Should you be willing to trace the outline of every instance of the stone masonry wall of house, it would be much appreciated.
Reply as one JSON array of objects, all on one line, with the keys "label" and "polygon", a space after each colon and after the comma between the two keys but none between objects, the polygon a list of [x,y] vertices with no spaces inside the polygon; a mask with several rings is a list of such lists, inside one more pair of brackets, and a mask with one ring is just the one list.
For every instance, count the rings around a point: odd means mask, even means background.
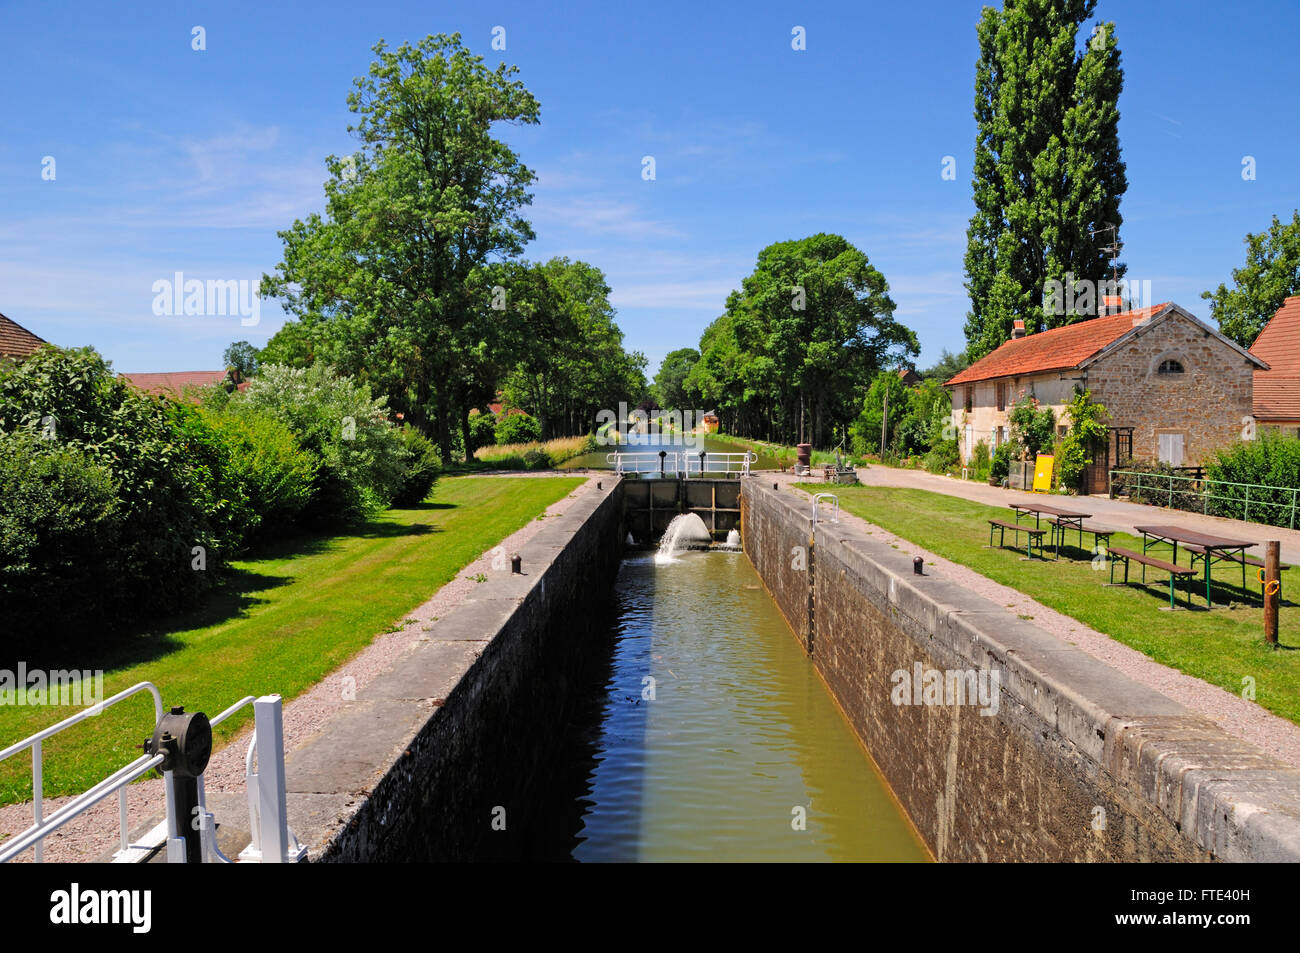
[{"label": "stone masonry wall of house", "polygon": [[[1113,426],[1134,426],[1133,447],[1134,459],[1148,461],[1158,460],[1160,432],[1183,434],[1183,465],[1202,465],[1213,451],[1240,438],[1252,412],[1253,366],[1246,357],[1195,325],[1175,314],[1145,329],[1123,347],[1087,368],[1087,383],[1094,400],[1107,406]],[[1158,375],[1159,365],[1166,359],[1178,360],[1185,370],[1182,375]]]}]

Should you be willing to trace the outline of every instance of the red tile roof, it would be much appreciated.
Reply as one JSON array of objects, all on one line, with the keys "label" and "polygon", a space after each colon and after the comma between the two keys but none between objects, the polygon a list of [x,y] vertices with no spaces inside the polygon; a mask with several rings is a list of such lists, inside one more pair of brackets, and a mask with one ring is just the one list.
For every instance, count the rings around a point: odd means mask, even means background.
[{"label": "red tile roof", "polygon": [[1093,318],[1070,325],[1006,341],[999,348],[948,380],[946,386],[998,378],[1074,368],[1114,342],[1133,328],[1136,323],[1150,318],[1168,306],[1168,302],[1136,310]]},{"label": "red tile roof", "polygon": [[[228,372],[224,370],[212,371],[170,372],[125,374],[119,375],[136,388],[153,394],[177,397],[184,396],[185,388],[199,388],[221,383],[227,379]],[[240,391],[248,386],[246,381],[237,385]]]},{"label": "red tile roof", "polygon": [[0,358],[23,359],[33,354],[48,342],[41,339],[2,314],[0,314]]},{"label": "red tile roof", "polygon": [[1256,418],[1265,421],[1300,421],[1300,295],[1287,298],[1256,339],[1250,350],[1252,354],[1268,363],[1270,370],[1256,370],[1254,374],[1253,413]]},{"label": "red tile roof", "polygon": [[1260,421],[1293,421],[1300,422],[1300,376],[1285,376],[1263,371],[1256,371],[1254,376],[1253,395],[1253,415]]}]

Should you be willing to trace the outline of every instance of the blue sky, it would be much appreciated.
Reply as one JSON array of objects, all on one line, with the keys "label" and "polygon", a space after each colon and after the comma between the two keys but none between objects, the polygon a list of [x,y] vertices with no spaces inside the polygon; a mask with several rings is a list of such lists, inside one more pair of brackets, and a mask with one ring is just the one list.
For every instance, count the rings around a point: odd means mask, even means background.
[{"label": "blue sky", "polygon": [[[237,316],[155,316],[152,285],[178,272],[202,280],[255,280],[281,260],[277,231],[323,206],[324,156],[353,151],[345,96],[372,60],[371,45],[458,31],[476,53],[520,66],[520,78],[541,102],[541,125],[500,130],[539,177],[529,215],[538,236],[526,255],[582,257],[606,272],[627,344],[649,356],[651,374],[668,350],[693,345],[767,244],[823,231],[839,232],[863,250],[888,279],[899,317],[921,338],[921,366],[960,346],[967,301],[961,280],[975,123],[971,116],[979,2],[777,4],[599,3],[126,3],[0,3],[0,57],[7,67],[0,155],[0,311],[57,345],[93,344],[123,372],[216,368],[225,345],[243,337],[261,346],[285,318],[271,300],[251,328]],[[1300,119],[1294,70],[1300,3],[1103,2],[1096,16],[1115,21],[1125,72],[1120,135],[1129,178],[1122,236],[1131,277],[1150,280],[1153,301],[1174,300],[1205,318],[1200,292],[1225,280],[1244,259],[1243,236],[1300,206]],[[492,27],[505,26],[506,51],[491,50]],[[790,49],[795,25],[806,28],[806,51]],[[656,157],[656,180],[640,177],[644,155]],[[190,49],[195,25],[206,30],[206,51]],[[939,175],[946,155],[956,159],[956,181]],[[1256,179],[1242,179],[1243,156],[1255,157]],[[44,157],[54,157],[55,179],[42,179]]]}]

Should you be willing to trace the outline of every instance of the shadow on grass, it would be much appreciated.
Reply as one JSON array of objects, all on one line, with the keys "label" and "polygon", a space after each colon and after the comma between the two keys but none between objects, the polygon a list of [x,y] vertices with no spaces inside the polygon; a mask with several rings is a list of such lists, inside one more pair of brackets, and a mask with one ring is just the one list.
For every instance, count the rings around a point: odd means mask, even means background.
[{"label": "shadow on grass", "polygon": [[[199,596],[193,607],[150,617],[87,618],[79,614],[70,622],[67,614],[52,613],[48,618],[28,622],[5,636],[2,667],[15,668],[18,660],[24,661],[28,670],[73,668],[110,671],[154,661],[186,646],[174,633],[212,627],[248,615],[253,609],[270,601],[265,594],[295,581],[293,575],[271,575],[240,566],[227,566],[217,586]],[[369,520],[348,526],[263,541],[239,559],[240,564],[289,560],[322,554],[350,539],[384,539],[425,536],[444,531],[427,523],[402,524],[386,520]],[[455,504],[426,502],[407,509],[435,511],[456,508]]]}]

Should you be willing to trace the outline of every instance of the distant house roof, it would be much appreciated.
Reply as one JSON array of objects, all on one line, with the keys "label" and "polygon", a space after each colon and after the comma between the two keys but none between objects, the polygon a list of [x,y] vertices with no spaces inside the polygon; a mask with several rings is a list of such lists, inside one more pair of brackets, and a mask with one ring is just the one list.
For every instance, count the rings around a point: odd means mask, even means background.
[{"label": "distant house roof", "polygon": [[897,371],[899,379],[906,385],[912,385],[920,382],[922,378],[914,369],[908,368],[901,368]]},{"label": "distant house roof", "polygon": [[237,389],[243,391],[248,385],[247,381],[240,380],[238,371],[228,370],[211,371],[170,372],[125,374],[119,375],[137,389],[157,395],[183,397],[187,388],[200,388],[216,384],[226,383],[232,379],[237,382]]},{"label": "distant house roof", "polygon": [[20,360],[30,356],[48,343],[0,313],[0,358]]},{"label": "distant house roof", "polygon": [[1190,321],[1246,357],[1255,365],[1266,368],[1266,363],[1199,320],[1176,304],[1169,302],[1117,314],[1097,317],[1063,327],[1032,334],[1005,342],[999,348],[948,380],[945,387],[993,379],[1080,368],[1100,358],[1105,353],[1127,341],[1131,336],[1177,314]]},{"label": "distant house roof", "polygon": [[1257,337],[1249,350],[1253,355],[1267,362],[1268,370],[1255,370],[1253,390],[1253,414],[1259,420],[1300,420],[1300,296],[1292,296],[1285,299],[1282,305]]}]

